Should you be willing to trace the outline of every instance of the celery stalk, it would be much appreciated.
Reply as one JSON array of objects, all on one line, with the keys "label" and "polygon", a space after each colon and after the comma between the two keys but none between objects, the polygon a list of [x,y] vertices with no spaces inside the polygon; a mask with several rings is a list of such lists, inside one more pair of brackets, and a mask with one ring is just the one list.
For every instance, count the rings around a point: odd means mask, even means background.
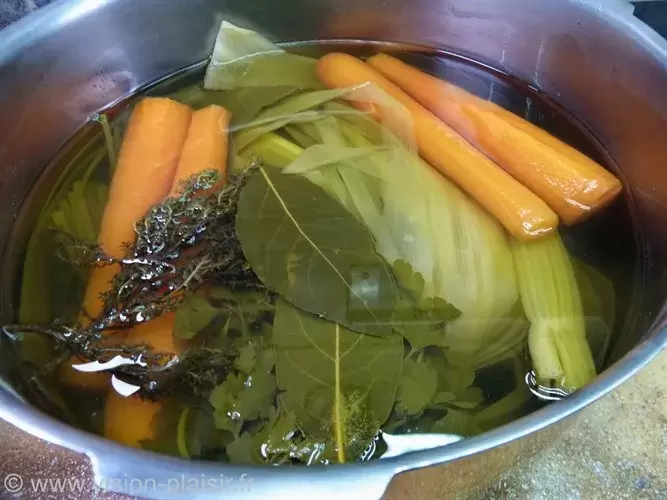
[{"label": "celery stalk", "polygon": [[572,264],[560,237],[558,234],[533,242],[526,243],[513,241],[513,249],[521,299],[526,315],[531,323],[529,334],[529,348],[533,363],[534,370],[540,383],[554,383],[559,387],[568,391],[573,391],[589,383],[596,375],[595,364],[586,338],[585,321],[579,289]]},{"label": "celery stalk", "polygon": [[253,157],[259,158],[269,165],[282,168],[288,165],[298,158],[303,152],[302,148],[290,141],[274,133],[270,132],[263,135],[249,144],[241,153],[243,163],[242,167],[246,166],[249,159]]}]

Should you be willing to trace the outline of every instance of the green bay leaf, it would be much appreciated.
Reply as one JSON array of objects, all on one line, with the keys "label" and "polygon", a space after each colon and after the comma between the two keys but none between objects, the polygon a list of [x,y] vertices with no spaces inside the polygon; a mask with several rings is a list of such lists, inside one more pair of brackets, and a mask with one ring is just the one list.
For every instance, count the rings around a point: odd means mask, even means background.
[{"label": "green bay leaf", "polygon": [[298,88],[320,88],[321,84],[316,74],[317,59],[310,58],[286,52],[256,32],[241,28],[225,21],[221,24],[216,40],[211,60],[207,68],[204,85],[207,89],[220,90],[229,90],[235,88],[272,85],[279,86],[292,86]]},{"label": "green bay leaf", "polygon": [[250,179],[242,192],[238,207],[236,228],[245,256],[256,274],[264,283],[301,309],[344,325],[354,330],[376,335],[387,336],[392,334],[391,320],[398,293],[391,269],[375,251],[373,239],[365,227],[337,201],[321,188],[302,177],[285,175],[272,168],[260,168]]},{"label": "green bay leaf", "polygon": [[326,321],[295,308],[286,301],[280,301],[277,307],[274,329],[274,343],[276,355],[276,374],[279,388],[282,392],[280,399],[283,409],[295,415],[298,426],[308,438],[332,439],[340,451],[341,445],[348,452],[368,437],[372,437],[388,417],[393,405],[402,370],[403,345],[400,336],[377,337],[355,333],[339,324]]}]

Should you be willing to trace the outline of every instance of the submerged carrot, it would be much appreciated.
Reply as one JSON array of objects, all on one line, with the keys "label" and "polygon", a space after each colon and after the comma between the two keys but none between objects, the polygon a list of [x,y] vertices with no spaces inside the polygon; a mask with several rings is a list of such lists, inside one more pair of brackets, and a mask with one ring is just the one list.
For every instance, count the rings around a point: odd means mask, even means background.
[{"label": "submerged carrot", "polygon": [[620,181],[596,162],[533,124],[495,104],[473,95],[465,90],[419,70],[391,56],[380,54],[370,58],[367,63],[374,68],[442,120],[453,128],[518,180],[547,202],[567,224],[573,224],[605,206],[619,194],[622,188]]},{"label": "submerged carrot", "polygon": [[[159,401],[152,401],[136,396],[124,397],[112,389],[108,394],[105,404],[104,415],[104,436],[112,440],[133,447],[141,447],[141,441],[152,440],[156,435],[156,419],[163,407],[163,403]],[[169,313],[133,328],[126,338],[125,345],[137,345],[144,344],[152,348],[154,352],[173,354],[179,354],[182,350],[181,346],[175,340],[173,336],[174,313]]]},{"label": "submerged carrot", "polygon": [[[317,70],[320,80],[329,88],[338,88],[371,82],[404,106],[412,117],[415,134],[421,156],[442,173],[456,182],[480,204],[496,217],[511,234],[525,240],[539,237],[554,230],[558,224],[558,217],[541,199],[478,151],[460,135],[366,63],[347,54],[331,53],[320,59]],[[352,101],[354,105],[380,119],[373,105]]]},{"label": "submerged carrot", "polygon": [[[101,248],[110,256],[120,258],[124,253],[124,244],[134,242],[134,223],[145,215],[151,207],[160,202],[170,190],[193,113],[189,107],[167,98],[145,98],[137,104],[130,119],[120,151],[115,172],[111,183],[108,201],[103,214],[98,241]],[[116,265],[94,269],[82,303],[84,311],[90,318],[96,316],[102,309],[101,293],[105,291],[117,269]]]},{"label": "submerged carrot", "polygon": [[193,113],[187,136],[182,151],[171,189],[171,196],[178,194],[180,183],[192,176],[207,170],[218,170],[223,183],[226,173],[228,153],[228,134],[231,115],[225,108],[215,105],[211,105]]},{"label": "submerged carrot", "polygon": [[[110,188],[108,201],[102,218],[98,242],[103,251],[114,258],[123,258],[124,244],[134,242],[134,223],[145,215],[152,206],[160,202],[170,190],[193,113],[189,107],[167,98],[145,98],[136,105],[129,121]],[[97,316],[103,309],[102,295],[108,288],[119,267],[115,265],[93,268],[85,293],[82,306],[83,320]],[[85,373],[77,371],[68,366],[78,361],[74,358],[61,369],[60,379],[63,384],[98,390],[108,387],[109,376],[104,373]]]}]

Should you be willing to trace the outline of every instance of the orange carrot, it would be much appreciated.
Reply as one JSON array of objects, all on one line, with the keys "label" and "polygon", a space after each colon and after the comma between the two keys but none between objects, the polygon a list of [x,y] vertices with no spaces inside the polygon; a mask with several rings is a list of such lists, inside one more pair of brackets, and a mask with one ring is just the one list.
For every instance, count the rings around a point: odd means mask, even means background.
[{"label": "orange carrot", "polygon": [[[347,54],[331,53],[320,59],[317,69],[320,80],[331,89],[371,82],[404,106],[412,117],[414,130],[421,156],[443,174],[451,178],[500,221],[511,234],[525,240],[539,237],[554,230],[558,224],[558,217],[541,199],[478,151],[456,132],[366,63]],[[351,103],[365,111],[370,111],[375,118],[380,118],[373,105],[352,100]]]},{"label": "orange carrot", "polygon": [[[98,244],[110,257],[123,258],[125,243],[134,242],[134,223],[146,214],[151,207],[161,201],[169,193],[193,113],[189,107],[167,98],[145,98],[137,104],[132,113],[121,148],[101,224]],[[112,265],[93,269],[86,290],[82,306],[84,322],[98,315],[103,309],[102,294],[107,290],[119,267]],[[102,390],[108,387],[109,376],[105,373],[85,373],[72,369],[70,365],[79,361],[73,357],[60,371],[60,379],[63,384],[95,390]],[[123,338],[116,338],[107,342],[120,342]]]},{"label": "orange carrot", "polygon": [[104,436],[109,439],[125,445],[141,449],[141,441],[150,440],[155,436],[157,420],[159,414],[163,407],[162,403],[140,398],[139,396],[124,397],[111,389],[106,399],[104,411]]},{"label": "orange carrot", "polygon": [[[193,113],[189,107],[167,98],[145,98],[137,104],[130,119],[121,148],[101,224],[98,242],[107,255],[118,258],[124,256],[124,244],[134,242],[134,223],[145,215],[151,207],[163,200],[170,190]],[[117,270],[116,265],[94,269],[82,303],[84,311],[89,317],[94,317],[101,312],[103,305],[100,296]]]},{"label": "orange carrot", "polygon": [[547,202],[567,224],[573,224],[605,206],[619,194],[622,188],[620,181],[596,162],[531,123],[495,104],[475,96],[460,88],[408,65],[397,59],[381,53],[367,60],[370,65],[459,133],[518,180]]},{"label": "orange carrot", "polygon": [[228,133],[231,115],[225,108],[216,105],[212,105],[194,112],[192,118],[172,185],[170,195],[174,196],[179,194],[180,183],[192,176],[207,170],[218,170],[223,184],[226,174],[228,151]]},{"label": "orange carrot", "polygon": [[[155,437],[156,429],[156,419],[163,407],[163,402],[144,399],[139,396],[124,397],[112,389],[108,394],[105,404],[104,415],[104,436],[112,440],[133,447],[141,447],[141,441],[151,440]],[[126,338],[125,345],[137,345],[144,344],[152,348],[154,352],[178,354],[182,351],[182,347],[173,337],[174,314],[170,313],[134,327]]]}]

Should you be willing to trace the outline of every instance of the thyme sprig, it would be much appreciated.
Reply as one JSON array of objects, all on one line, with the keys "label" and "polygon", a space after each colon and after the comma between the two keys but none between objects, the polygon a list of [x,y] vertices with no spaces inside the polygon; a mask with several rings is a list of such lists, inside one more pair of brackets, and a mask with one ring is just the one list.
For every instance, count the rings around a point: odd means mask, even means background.
[{"label": "thyme sprig", "polygon": [[69,352],[85,363],[95,361],[104,363],[119,355],[134,362],[108,370],[123,379],[138,385],[149,395],[167,386],[165,378],[198,387],[203,391],[210,389],[224,376],[230,355],[203,347],[191,348],[178,357],[168,354],[154,352],[146,345],[120,345],[108,340],[113,335],[105,335],[104,331],[126,329],[172,310],[187,296],[193,293],[204,283],[213,281],[233,290],[263,290],[263,286],[245,260],[235,229],[236,210],[241,191],[249,175],[257,168],[253,163],[239,174],[230,177],[221,188],[217,171],[206,171],[181,183],[179,195],[169,198],[152,208],[146,216],[135,223],[135,242],[126,245],[125,255],[121,258],[111,257],[98,245],[79,240],[66,233],[59,233],[57,255],[74,265],[87,267],[116,266],[118,270],[107,291],[102,295],[103,309],[98,315],[71,324],[55,321],[48,325],[8,325],[2,329],[9,337],[31,332],[52,337],[60,353]]}]

